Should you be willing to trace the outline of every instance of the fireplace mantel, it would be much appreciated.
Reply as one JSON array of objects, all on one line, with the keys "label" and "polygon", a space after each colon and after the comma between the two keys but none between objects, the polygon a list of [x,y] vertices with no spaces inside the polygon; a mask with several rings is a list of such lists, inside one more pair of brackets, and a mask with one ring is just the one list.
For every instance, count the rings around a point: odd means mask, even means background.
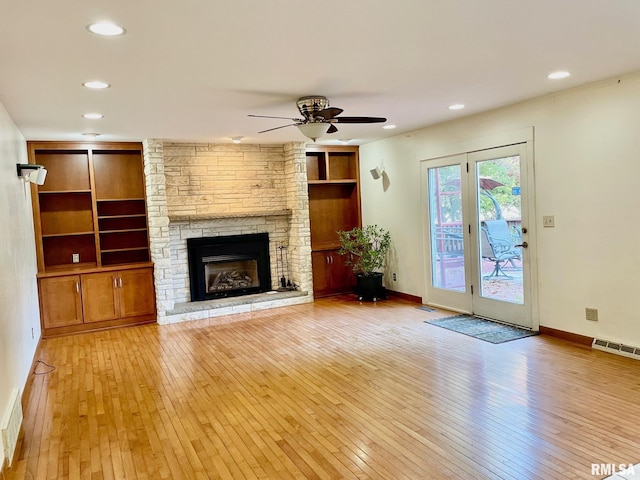
[{"label": "fireplace mantel", "polygon": [[293,210],[289,209],[280,209],[278,210],[269,210],[231,213],[212,213],[189,215],[169,215],[169,223],[173,223],[189,221],[200,221],[224,219],[241,218],[270,217],[287,216],[291,216]]}]

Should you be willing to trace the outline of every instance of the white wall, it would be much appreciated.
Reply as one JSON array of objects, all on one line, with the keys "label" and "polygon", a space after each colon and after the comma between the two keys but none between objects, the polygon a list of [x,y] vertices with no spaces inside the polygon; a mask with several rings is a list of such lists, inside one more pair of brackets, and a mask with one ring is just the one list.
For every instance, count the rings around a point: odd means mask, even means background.
[{"label": "white wall", "polygon": [[[360,152],[361,163],[363,224],[377,223],[390,229],[396,251],[394,268],[399,280],[388,285],[394,290],[418,296],[423,294],[423,252],[420,221],[422,214],[419,167],[420,160],[461,152],[463,145],[476,139],[502,135],[529,127],[534,127],[538,281],[540,325],[580,334],[619,341],[640,347],[640,224],[638,220],[640,206],[640,72],[584,87],[536,99],[362,146]],[[371,179],[368,170],[383,162],[389,177],[388,189]],[[599,322],[585,321],[585,307],[598,308]],[[541,215],[555,215],[555,229],[542,228]]]},{"label": "white wall", "polygon": [[[16,176],[16,163],[27,163],[26,142],[1,103],[0,103],[0,421],[3,419],[9,404],[9,397],[13,388],[19,388],[22,394],[40,335],[40,322],[37,293],[36,274],[37,269],[30,193],[29,186]],[[4,449],[0,447],[0,466],[4,460]]]}]

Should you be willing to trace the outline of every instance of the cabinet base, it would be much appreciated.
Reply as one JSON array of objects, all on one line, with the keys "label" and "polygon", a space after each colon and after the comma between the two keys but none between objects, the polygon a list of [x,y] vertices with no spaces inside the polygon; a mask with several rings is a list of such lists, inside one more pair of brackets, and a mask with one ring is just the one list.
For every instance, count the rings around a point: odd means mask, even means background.
[{"label": "cabinet base", "polygon": [[42,338],[49,338],[72,334],[82,333],[129,326],[133,326],[151,323],[155,323],[157,318],[156,314],[152,314],[143,316],[117,319],[86,324],[86,323],[61,327],[49,328],[43,328],[42,333]]}]

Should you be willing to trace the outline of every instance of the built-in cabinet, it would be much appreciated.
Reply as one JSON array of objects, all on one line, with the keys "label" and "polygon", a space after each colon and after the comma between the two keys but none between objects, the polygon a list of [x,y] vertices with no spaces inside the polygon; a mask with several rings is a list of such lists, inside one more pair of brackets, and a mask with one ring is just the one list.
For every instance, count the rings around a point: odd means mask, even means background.
[{"label": "built-in cabinet", "polygon": [[43,335],[47,336],[155,320],[155,300],[153,281],[153,267],[150,261],[149,242],[141,143],[96,143],[28,142],[29,163],[43,165],[48,171],[44,185],[32,187],[32,197],[38,266],[38,279]]},{"label": "built-in cabinet", "polygon": [[148,321],[155,317],[155,299],[153,289],[153,267],[140,267],[120,271],[89,273],[43,277],[38,279],[40,295],[42,324],[46,336],[91,329],[111,327],[141,322],[143,318]]},{"label": "built-in cabinet", "polygon": [[318,297],[340,293],[351,292],[355,283],[355,278],[350,268],[345,265],[346,258],[337,254],[340,247],[337,231],[348,230],[361,225],[360,206],[359,171],[358,147],[328,147],[308,147],[306,153],[307,179],[308,183],[314,295]]}]

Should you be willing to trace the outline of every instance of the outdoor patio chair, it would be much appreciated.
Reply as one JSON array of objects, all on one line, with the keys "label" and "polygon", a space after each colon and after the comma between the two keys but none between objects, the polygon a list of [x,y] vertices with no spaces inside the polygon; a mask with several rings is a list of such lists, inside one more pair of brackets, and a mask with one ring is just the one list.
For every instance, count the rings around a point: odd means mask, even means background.
[{"label": "outdoor patio chair", "polygon": [[504,272],[503,267],[507,261],[514,265],[513,260],[521,258],[521,253],[518,247],[515,247],[512,238],[507,222],[503,219],[485,221],[481,231],[481,253],[482,257],[490,261],[494,262],[493,270],[489,275],[482,277],[486,279],[494,277],[502,276],[506,278],[513,278]]}]

